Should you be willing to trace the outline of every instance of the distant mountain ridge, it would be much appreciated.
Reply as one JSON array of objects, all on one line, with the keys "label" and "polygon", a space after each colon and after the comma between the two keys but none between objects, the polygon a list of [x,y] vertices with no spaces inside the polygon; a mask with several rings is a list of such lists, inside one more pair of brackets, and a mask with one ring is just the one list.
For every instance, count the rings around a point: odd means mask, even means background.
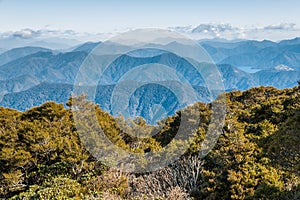
[{"label": "distant mountain ridge", "polygon": [[89,42],[85,43],[76,47],[76,48],[72,50],[74,52],[79,51],[83,51],[87,53],[89,53],[96,47],[102,43],[100,42],[95,42],[97,43],[92,42]]},{"label": "distant mountain ridge", "polygon": [[[102,42],[94,43],[89,42],[73,48],[68,52],[59,52],[37,47],[28,47],[13,49],[0,54],[0,105],[20,110],[25,110],[51,100],[64,104],[72,94],[73,84],[81,65],[89,54]],[[225,41],[199,41],[202,46],[217,64],[226,91],[237,90],[244,90],[259,86],[273,86],[280,89],[296,86],[300,76],[300,38],[287,40],[276,43],[271,41]],[[199,74],[183,59],[172,53],[164,51],[151,50],[145,51],[139,50],[120,57],[112,63],[113,67],[109,67],[104,74],[97,89],[95,100],[104,110],[111,111],[110,97],[115,86],[121,77],[126,80],[125,74],[137,66],[145,66],[137,68],[142,72],[130,73],[131,77],[138,81],[151,81],[154,73],[157,80],[168,80],[168,74],[161,65],[172,66],[179,77],[178,81],[187,80],[198,93],[203,102],[209,101],[205,97],[208,93],[203,79],[199,79]],[[136,112],[132,114],[140,115],[153,122],[155,118],[155,112],[160,112],[158,107],[154,110],[149,110],[148,104],[153,104],[161,98],[167,98],[162,96],[152,97],[153,92],[164,91],[163,87],[159,89],[150,85],[136,92],[129,102],[129,106],[135,105]],[[181,108],[174,102],[167,102],[166,106],[171,109],[169,114]],[[246,72],[245,67],[258,69],[255,73]],[[157,64],[153,69],[147,68],[147,64]],[[97,69],[93,69],[88,76],[98,73]],[[180,48],[180,42],[165,45],[172,45]],[[102,58],[93,54],[95,62]],[[208,67],[207,63],[202,63],[203,67]]]},{"label": "distant mountain ridge", "polygon": [[300,38],[296,38],[291,40],[284,40],[278,43],[266,40],[260,41],[255,41],[251,40],[249,41],[231,42],[233,43],[228,42],[224,43],[220,42],[214,42],[210,41],[206,42],[199,42],[203,47],[209,54],[216,63],[221,64],[229,64],[239,68],[248,67],[259,69],[268,69],[273,68],[278,65],[285,65],[292,68],[299,70],[300,68]]},{"label": "distant mountain ridge", "polygon": [[20,48],[17,48],[6,51],[0,55],[0,65],[3,65],[12,61],[29,55],[32,54],[39,52],[51,52],[52,50],[44,48],[38,47],[24,47]]},{"label": "distant mountain ridge", "polygon": [[72,52],[55,54],[51,52],[38,52],[33,54],[17,59],[5,64],[0,67],[0,79],[5,80],[12,79],[24,75],[29,75],[34,76],[41,81],[50,82],[72,83],[77,73],[79,67],[87,55],[87,53],[83,52]]}]

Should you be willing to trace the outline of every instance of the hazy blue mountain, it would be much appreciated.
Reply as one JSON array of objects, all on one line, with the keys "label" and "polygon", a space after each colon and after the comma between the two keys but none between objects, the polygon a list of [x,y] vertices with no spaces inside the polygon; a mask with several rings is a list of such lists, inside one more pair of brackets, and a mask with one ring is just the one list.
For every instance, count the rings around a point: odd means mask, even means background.
[{"label": "hazy blue mountain", "polygon": [[66,103],[71,95],[72,87],[72,85],[63,84],[47,83],[42,83],[38,85],[31,88],[27,90],[15,93],[6,94],[0,103],[1,106],[12,108],[19,110],[25,110],[30,108],[31,107],[40,105],[47,101],[54,101],[60,103]]},{"label": "hazy blue mountain", "polygon": [[[218,46],[211,42],[207,42],[209,43],[203,42],[201,43],[203,47],[209,54],[215,62],[220,63],[226,64],[230,64],[234,65],[236,61],[236,60],[240,61],[240,58],[244,55],[253,55],[259,51],[265,48],[276,46],[277,44],[273,42],[265,40],[260,42],[259,41],[255,41],[249,40],[251,41],[244,41],[229,43],[230,42],[222,43],[218,43],[217,42]],[[230,58],[235,58],[235,60]]]},{"label": "hazy blue mountain", "polygon": [[300,69],[300,53],[296,52],[295,51],[291,49],[286,49],[288,50],[283,51],[274,57],[272,57],[270,56],[265,59],[262,58],[258,63],[261,69],[266,69],[273,68],[278,65],[285,65],[292,68],[296,69]]},{"label": "hazy blue mountain", "polygon": [[225,48],[229,49],[237,47],[239,44],[240,46],[240,42],[247,41],[247,40],[240,39],[234,40],[229,40],[216,38],[214,39],[205,39],[199,40],[199,44],[204,45],[202,44],[208,45],[212,47],[219,48]]},{"label": "hazy blue mountain", "polygon": [[[195,90],[199,93],[199,101],[207,101],[208,92],[201,86],[205,85],[204,81],[201,76],[190,63],[178,56],[172,53],[158,52],[162,54],[153,53],[154,57],[135,57],[136,54],[142,55],[144,53],[132,52],[132,55],[124,55],[115,60],[104,72],[97,91],[95,101],[104,109],[111,112],[111,97],[114,87],[120,80],[125,81],[133,80],[145,83],[149,82],[154,84],[146,84],[134,93],[129,102],[129,109],[134,108],[130,114],[135,116],[140,115],[153,124],[161,115],[166,116],[172,114],[177,110],[187,105],[176,103],[174,93],[161,86],[158,82],[164,81],[168,83],[173,77],[178,75],[178,82],[185,82],[195,86]],[[87,53],[81,51],[75,52],[55,54],[51,52],[39,52],[13,61],[5,65],[1,66],[0,77],[7,82],[11,79],[16,78],[16,75],[23,75],[30,74],[41,82],[46,82],[30,88],[24,91],[12,91],[4,96],[0,104],[2,106],[9,107],[20,110],[24,110],[33,106],[37,106],[46,101],[55,101],[61,103],[65,103],[71,95],[72,85],[79,68]],[[131,74],[130,77],[126,77],[126,73],[132,70],[143,70],[145,76],[139,77],[142,73]],[[174,72],[174,74],[169,74],[167,69],[162,69],[163,66],[169,66]],[[155,64],[156,67],[147,69],[147,64]],[[158,104],[154,109],[148,106],[152,104]],[[169,110],[165,113],[161,113],[165,109]],[[162,109],[159,105],[167,107]],[[95,60],[100,59],[96,55]],[[89,76],[94,73],[91,72],[87,75]],[[98,69],[94,69],[96,74]],[[160,99],[165,99],[162,103]],[[175,83],[170,84],[174,87]]]},{"label": "hazy blue mountain", "polygon": [[278,45],[264,48],[256,52],[247,53],[230,56],[220,62],[220,63],[224,63],[233,65],[239,67],[247,66],[250,67],[258,69],[270,69],[275,67],[275,66],[283,64],[295,69],[300,69],[300,44],[297,45],[281,46]]},{"label": "hazy blue mountain", "polygon": [[[240,70],[229,65],[219,65],[219,69],[223,76],[223,80],[227,91],[238,89],[244,90],[253,87],[261,85],[268,86],[274,86],[278,88],[294,87],[300,78],[300,72],[283,66],[273,69],[265,70],[252,74],[247,73]],[[154,123],[159,117],[163,117],[169,115],[182,107],[172,92],[158,84],[147,84],[135,91],[128,103],[128,107],[132,116],[142,116],[149,122]],[[46,101],[55,101],[61,103],[66,103],[72,93],[73,86],[71,84],[55,83],[42,83],[24,91],[5,94],[0,104],[0,105],[20,110],[25,110],[31,107],[39,105]],[[99,85],[96,90],[96,96],[94,100],[100,107],[109,112],[112,112],[111,98],[116,85],[112,84],[113,85]],[[201,86],[192,86],[199,96],[198,100],[205,102],[211,101],[208,97],[209,93],[205,87]],[[167,109],[168,112],[164,113]]]},{"label": "hazy blue mountain", "polygon": [[[117,84],[121,81],[135,81],[141,83],[158,83],[156,84],[142,84],[140,88],[133,93],[128,103],[129,115],[140,115],[153,124],[160,117],[167,115],[183,107],[185,104],[180,104],[172,92],[165,87],[161,87],[159,83],[171,81],[176,76],[176,81],[190,84],[197,94],[197,99],[205,102],[209,101],[209,93],[205,87],[205,80],[189,62],[173,53],[156,49],[162,47],[154,44],[152,49],[143,50],[139,49],[117,58],[103,73],[99,80],[99,84],[96,90],[95,102],[108,112],[113,112],[113,105],[111,105],[111,97]],[[39,105],[46,101],[53,101],[65,103],[71,95],[73,84],[82,63],[86,57],[99,43],[85,43],[72,50],[71,52],[57,53],[47,49],[39,48],[29,49],[25,48],[8,51],[0,56],[0,62],[8,62],[0,67],[0,84],[1,94],[0,105],[22,110]],[[217,63],[226,91],[235,90],[245,90],[252,87],[261,86],[273,86],[281,89],[295,86],[300,78],[300,39],[294,39],[277,43],[269,41],[200,41],[203,47]],[[96,77],[100,70],[92,64],[98,64],[99,59],[106,59],[105,56],[98,56],[93,53],[93,60],[88,71],[82,77]],[[167,43],[166,48],[184,49],[188,47],[178,43]],[[257,68],[260,71],[249,73],[245,68]],[[208,63],[201,63],[200,67],[210,67]],[[113,44],[112,48],[118,50],[118,44]],[[170,85],[176,86],[176,82]]]},{"label": "hazy blue mountain", "polygon": [[291,40],[285,40],[278,43],[266,40],[262,41],[249,41],[231,42],[222,43],[204,42],[206,41],[200,43],[203,47],[209,54],[216,63],[221,64],[229,64],[234,66],[240,69],[247,68],[252,68],[260,70],[271,69],[278,65],[286,65],[289,67],[296,69],[300,69],[300,38],[296,38]]},{"label": "hazy blue mountain", "polygon": [[88,53],[89,53],[96,47],[100,44],[102,43],[100,42],[89,42],[85,43],[76,47],[76,48],[71,51],[75,52],[78,51],[82,51]]},{"label": "hazy blue mountain", "polygon": [[[204,86],[204,81],[199,73],[189,62],[182,58],[172,53],[162,53],[164,54],[157,55],[153,57],[134,57],[127,55],[123,55],[119,57],[116,61],[111,64],[111,66],[104,71],[101,81],[101,84],[115,84],[122,77],[125,81],[127,76],[123,77],[127,72],[137,67],[151,64],[153,68],[152,68],[147,71],[145,67],[140,69],[140,74],[142,74],[141,80],[148,81],[154,81],[151,79],[156,78],[161,81],[170,80],[174,77],[166,72],[164,73],[163,65],[168,66],[176,72],[176,75],[179,75],[179,79],[183,81],[184,79],[192,85]],[[131,73],[129,78],[136,80],[139,74]],[[155,76],[152,75],[158,73],[160,73]],[[161,71],[157,68],[161,67]],[[147,74],[151,74],[148,77]],[[146,72],[144,77],[144,72]],[[169,69],[165,69],[166,71]],[[156,77],[159,76],[159,78]]]},{"label": "hazy blue mountain", "polygon": [[0,38],[0,48],[8,49],[19,48],[27,46],[35,46],[50,49],[56,50],[72,48],[71,47],[79,44],[82,43],[78,41],[73,39],[65,38],[54,37],[44,38],[35,37],[29,38],[25,37],[21,37],[9,36],[11,37]]},{"label": "hazy blue mountain", "polygon": [[[279,66],[273,69],[265,70],[252,74],[247,73],[232,66],[228,65],[219,65],[218,67],[223,77],[223,81],[227,91],[238,89],[244,90],[253,87],[261,85],[268,86],[274,86],[278,88],[294,87],[300,78],[300,72],[284,66]],[[37,106],[46,101],[56,101],[61,103],[65,103],[71,95],[72,88],[72,84],[46,83],[42,83],[24,91],[17,92],[15,91],[23,90],[25,85],[30,86],[28,83],[14,81],[18,83],[14,88],[19,90],[7,89],[8,91],[14,92],[6,94],[0,104],[2,106],[14,108],[20,110],[24,110],[33,106]],[[169,98],[175,100],[171,93],[170,93],[163,88],[159,88],[155,85],[144,86],[135,92],[129,103],[131,107],[135,111],[134,115],[140,115],[144,117],[148,120],[155,120],[155,113],[159,112],[161,108],[157,107],[156,110],[150,110],[149,105],[155,104],[158,100]],[[111,84],[109,85],[98,85],[95,100],[104,110],[111,111],[111,98],[115,85]],[[205,102],[209,101],[208,97],[209,92],[202,86],[192,86],[199,95],[201,100]],[[174,111],[179,108],[175,101],[170,104],[168,108]],[[8,85],[15,83],[10,80],[6,82],[2,80],[1,87],[5,82],[7,88],[13,88]],[[23,80],[35,80],[33,77],[24,77]],[[38,84],[38,80],[31,82],[32,85]],[[115,78],[120,75],[116,74]]]},{"label": "hazy blue mountain", "polygon": [[39,52],[51,52],[52,50],[44,48],[38,47],[23,47],[21,48],[16,48],[9,50],[5,52],[0,55],[0,65],[2,65],[12,61],[29,55],[32,54]]},{"label": "hazy blue mountain", "polygon": [[4,53],[4,52],[8,50],[1,48],[0,49],[0,54]]},{"label": "hazy blue mountain", "polygon": [[258,85],[271,86],[281,89],[293,87],[297,85],[297,81],[299,81],[300,79],[300,71],[296,70],[292,70],[289,68],[282,68],[278,65],[276,68],[270,69],[260,71],[254,74],[253,75],[256,80]]},{"label": "hazy blue mountain", "polygon": [[284,40],[280,41],[279,44],[281,46],[291,45],[295,45],[300,44],[300,37],[297,37],[293,39]]},{"label": "hazy blue mountain", "polygon": [[234,89],[245,90],[249,88],[257,86],[257,81],[252,75],[230,65],[225,64],[223,65],[218,65],[218,68],[221,74],[222,74],[224,86],[226,90],[232,90]]},{"label": "hazy blue mountain", "polygon": [[38,52],[38,53],[23,57],[8,63],[4,65],[0,66],[0,80],[6,80],[15,78],[19,76],[26,75],[30,75],[36,77],[39,81],[52,82],[72,83],[77,73],[79,67],[87,54],[84,52],[77,52],[63,53],[55,54],[51,52]]},{"label": "hazy blue mountain", "polygon": [[138,49],[127,53],[127,55],[135,57],[152,57],[157,56],[168,52],[160,49],[151,48],[147,48],[149,49],[144,50],[146,49]]},{"label": "hazy blue mountain", "polygon": [[5,94],[9,93],[13,93],[23,91],[35,86],[39,84],[40,83],[38,79],[29,75],[25,75],[16,78],[4,81],[0,81],[0,100],[2,100],[2,98]]},{"label": "hazy blue mountain", "polygon": [[[180,108],[187,106],[187,104],[181,105],[176,95],[170,90],[158,84],[148,84],[141,87],[131,96],[127,105],[128,107],[130,116],[125,117],[136,116],[142,116],[150,123],[154,124],[158,120],[173,114]],[[46,101],[53,101],[65,104],[68,100],[72,93],[73,86],[68,84],[50,83],[42,83],[24,91],[6,94],[0,103],[0,106],[8,107],[23,111],[32,107],[41,105]],[[116,85],[99,85],[96,90],[95,103],[99,104],[100,107],[114,115],[119,115],[116,113],[112,112],[111,97],[113,94],[114,89]],[[203,96],[198,99],[204,102],[208,102],[207,96],[210,93],[203,87],[194,86],[194,90]]]}]

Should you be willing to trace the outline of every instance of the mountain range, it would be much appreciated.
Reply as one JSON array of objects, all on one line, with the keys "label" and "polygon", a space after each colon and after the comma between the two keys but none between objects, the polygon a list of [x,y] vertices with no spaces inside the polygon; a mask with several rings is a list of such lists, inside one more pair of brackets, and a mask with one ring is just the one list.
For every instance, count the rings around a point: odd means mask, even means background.
[{"label": "mountain range", "polygon": [[[38,106],[46,101],[55,101],[64,104],[72,94],[73,85],[81,65],[95,47],[102,44],[101,42],[95,43],[89,42],[73,48],[66,52],[37,47],[26,47],[11,49],[0,54],[0,105],[23,111],[34,106]],[[223,83],[226,91],[237,90],[245,90],[249,88],[260,86],[273,86],[281,89],[295,86],[300,78],[300,38],[277,42],[265,41],[227,41],[207,40],[199,42],[215,63],[221,74]],[[97,87],[95,101],[107,111],[112,112],[110,98],[115,87],[120,78],[126,79],[126,72],[133,71],[131,75],[136,81],[145,82],[150,81],[154,74],[157,80],[168,80],[168,73],[162,65],[173,65],[174,73],[181,76],[178,81],[187,80],[198,93],[199,100],[206,102],[210,100],[205,97],[208,92],[205,87],[205,83],[193,69],[186,60],[172,53],[164,51],[149,52],[141,51],[134,54],[123,55],[114,61],[104,77]],[[162,87],[151,85],[142,87],[133,94],[128,106],[135,110],[130,114],[141,116],[152,123],[159,118],[154,117],[159,110],[154,111],[150,109],[148,105],[157,104],[164,105],[168,110],[165,114],[170,115],[182,107],[171,94]],[[154,69],[147,68],[147,64],[155,64]],[[168,101],[160,102],[164,98],[169,98]],[[95,56],[95,61],[102,58]],[[176,45],[180,47],[180,43],[167,45]],[[139,72],[133,73],[137,68]],[[203,67],[208,63],[202,63]],[[160,92],[161,95],[153,95]]]},{"label": "mountain range", "polygon": [[244,41],[229,43],[231,42],[216,42],[212,41],[200,42],[205,50],[206,50],[215,62],[221,64],[229,64],[239,68],[251,68],[259,70],[266,69],[274,68],[278,65],[285,65],[291,68],[299,70],[300,68],[300,38],[296,38],[291,40],[285,40],[278,42],[274,42],[266,40],[260,41]]}]

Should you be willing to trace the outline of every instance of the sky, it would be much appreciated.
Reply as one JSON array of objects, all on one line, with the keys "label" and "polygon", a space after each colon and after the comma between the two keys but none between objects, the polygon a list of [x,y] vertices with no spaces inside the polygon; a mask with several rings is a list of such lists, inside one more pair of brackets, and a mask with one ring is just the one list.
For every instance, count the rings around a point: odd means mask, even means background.
[{"label": "sky", "polygon": [[[30,36],[30,31],[37,32],[39,36],[48,34],[57,35],[73,35],[73,37],[90,37],[95,36],[102,37],[106,37],[113,33],[120,32],[130,29],[143,28],[171,28],[178,31],[185,32],[199,38],[214,37],[233,39],[241,38],[266,39],[278,40],[300,35],[300,0],[187,0],[183,1],[169,0],[90,0],[0,0],[0,15],[1,19],[0,28],[0,33],[12,34],[27,30],[27,35]],[[196,27],[203,24],[207,26],[199,29],[197,33],[193,32]]]}]

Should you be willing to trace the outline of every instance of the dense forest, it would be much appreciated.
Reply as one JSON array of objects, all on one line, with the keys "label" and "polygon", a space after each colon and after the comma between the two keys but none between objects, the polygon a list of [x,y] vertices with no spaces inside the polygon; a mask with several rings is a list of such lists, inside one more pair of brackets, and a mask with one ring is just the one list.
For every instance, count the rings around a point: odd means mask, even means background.
[{"label": "dense forest", "polygon": [[[258,87],[243,92],[235,91],[226,93],[227,106],[225,123],[217,143],[211,151],[203,159],[198,155],[209,124],[212,112],[211,104],[197,103],[185,109],[197,108],[200,112],[200,116],[192,116],[198,114],[190,111],[191,119],[200,117],[201,123],[196,131],[194,140],[187,152],[176,161],[169,165],[153,172],[143,173],[129,173],[121,168],[109,168],[95,158],[84,146],[74,123],[74,117],[71,107],[76,98],[70,98],[66,108],[63,104],[49,102],[23,112],[5,108],[0,108],[0,199],[300,199],[300,89],[296,87],[291,89],[278,90],[271,87]],[[157,126],[147,125],[143,119],[125,120],[121,117],[114,117],[82,98],[84,103],[95,107],[98,121],[102,129],[110,140],[123,149],[132,152],[141,152],[158,151],[172,141],[180,124],[181,111],[170,117],[166,118],[164,122]],[[134,132],[142,130],[146,132],[154,131],[161,126],[159,133],[149,138],[134,137]],[[192,119],[186,123],[195,123]],[[186,129],[187,135],[192,130]]]}]

